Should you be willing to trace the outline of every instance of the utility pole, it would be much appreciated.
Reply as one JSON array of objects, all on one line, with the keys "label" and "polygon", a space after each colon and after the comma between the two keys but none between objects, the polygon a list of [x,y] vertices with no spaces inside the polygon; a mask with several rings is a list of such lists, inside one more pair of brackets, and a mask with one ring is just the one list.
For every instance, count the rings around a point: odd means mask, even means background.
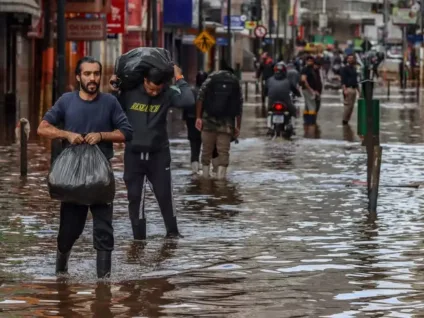
[{"label": "utility pole", "polygon": [[[198,31],[199,29],[198,33],[201,34],[203,31],[203,0],[198,0]],[[203,51],[202,53],[199,49],[198,51],[197,57],[198,65],[198,71],[203,71],[204,65],[204,61],[203,56],[204,58]]]},{"label": "utility pole", "polygon": [[389,0],[382,0],[384,1],[383,6],[383,21],[384,25],[383,30],[383,37],[382,39],[383,47],[386,47],[388,29],[387,25],[389,20]]},{"label": "utility pole", "polygon": [[[57,0],[57,49],[56,47],[57,53],[56,78],[55,99],[57,100],[65,91],[65,79],[66,75],[65,56],[65,45],[66,41],[65,24],[65,10],[66,0]],[[63,148],[62,142],[59,138],[51,141],[51,155],[50,159],[51,165],[57,157],[61,152]],[[62,129],[63,127],[63,123],[59,123],[59,128]]]},{"label": "utility pole", "polygon": [[[278,53],[279,56],[281,54],[281,50],[278,48],[281,47],[281,44],[279,40],[279,32],[281,15],[280,0],[278,0],[277,3],[277,17],[276,34],[276,38],[274,48],[274,53],[275,57]],[[283,43],[285,44],[285,37],[286,35],[284,33],[283,40],[284,41]]]},{"label": "utility pole", "polygon": [[227,62],[229,67],[232,67],[232,43],[231,24],[231,4],[232,6],[231,0],[227,0],[227,35],[228,43],[227,58]]},{"label": "utility pole", "polygon": [[66,75],[65,58],[65,44],[66,40],[65,27],[65,8],[66,0],[58,0],[57,5],[57,72],[56,83],[57,81],[56,93],[56,97],[59,98],[65,91],[65,79]]},{"label": "utility pole", "polygon": [[273,52],[272,47],[274,43],[272,36],[273,30],[272,31],[273,21],[273,0],[268,0],[268,35],[271,43],[270,53]]},{"label": "utility pole", "polygon": [[157,47],[158,45],[158,29],[157,8],[157,0],[151,0],[152,18],[152,45],[153,47]]}]

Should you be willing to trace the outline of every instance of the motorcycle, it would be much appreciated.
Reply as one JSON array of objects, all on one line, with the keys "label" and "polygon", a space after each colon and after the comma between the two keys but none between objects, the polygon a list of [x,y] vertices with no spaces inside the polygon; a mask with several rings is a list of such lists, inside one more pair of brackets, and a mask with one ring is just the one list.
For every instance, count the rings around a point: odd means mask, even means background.
[{"label": "motorcycle", "polygon": [[289,139],[294,135],[294,128],[292,124],[292,117],[289,111],[289,109],[284,103],[280,102],[275,102],[272,107],[272,109],[269,113],[268,120],[270,120],[270,125],[272,133],[273,138],[280,137],[284,138]]}]

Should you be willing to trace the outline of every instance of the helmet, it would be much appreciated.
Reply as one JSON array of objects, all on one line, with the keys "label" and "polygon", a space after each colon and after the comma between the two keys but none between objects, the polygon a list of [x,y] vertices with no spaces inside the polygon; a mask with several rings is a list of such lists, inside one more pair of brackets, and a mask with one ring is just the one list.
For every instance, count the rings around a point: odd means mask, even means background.
[{"label": "helmet", "polygon": [[277,74],[286,74],[287,72],[287,68],[284,62],[279,62],[275,64],[274,69],[274,73]]}]

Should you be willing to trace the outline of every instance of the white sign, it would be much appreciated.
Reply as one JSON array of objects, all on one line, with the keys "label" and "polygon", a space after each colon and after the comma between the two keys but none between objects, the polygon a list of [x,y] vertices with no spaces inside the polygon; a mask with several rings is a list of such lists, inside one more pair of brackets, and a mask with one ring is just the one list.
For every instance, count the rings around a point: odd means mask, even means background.
[{"label": "white sign", "polygon": [[260,25],[256,27],[254,31],[255,36],[261,38],[265,37],[265,36],[267,33],[267,28],[262,25]]},{"label": "white sign", "polygon": [[328,27],[328,18],[326,14],[320,14],[319,17],[319,28],[323,29]]}]

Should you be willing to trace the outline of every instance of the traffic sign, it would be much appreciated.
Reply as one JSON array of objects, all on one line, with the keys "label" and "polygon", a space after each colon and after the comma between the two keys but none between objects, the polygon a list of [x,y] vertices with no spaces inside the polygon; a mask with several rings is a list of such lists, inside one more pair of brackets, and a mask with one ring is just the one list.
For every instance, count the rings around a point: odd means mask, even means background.
[{"label": "traffic sign", "polygon": [[249,30],[252,30],[256,28],[257,24],[257,22],[255,21],[246,21],[245,24],[245,28]]},{"label": "traffic sign", "polygon": [[261,38],[265,37],[266,33],[267,35],[267,30],[265,26],[262,25],[258,25],[254,30],[254,32],[255,36]]},{"label": "traffic sign", "polygon": [[208,32],[204,31],[198,35],[195,39],[193,43],[197,46],[196,47],[204,53],[208,52],[216,42],[213,36],[211,36]]},{"label": "traffic sign", "polygon": [[[246,16],[242,15],[231,15],[230,18],[230,26],[231,30],[244,30],[245,20],[246,22]],[[224,16],[223,22],[224,26],[224,28],[228,28],[228,16]]]}]

